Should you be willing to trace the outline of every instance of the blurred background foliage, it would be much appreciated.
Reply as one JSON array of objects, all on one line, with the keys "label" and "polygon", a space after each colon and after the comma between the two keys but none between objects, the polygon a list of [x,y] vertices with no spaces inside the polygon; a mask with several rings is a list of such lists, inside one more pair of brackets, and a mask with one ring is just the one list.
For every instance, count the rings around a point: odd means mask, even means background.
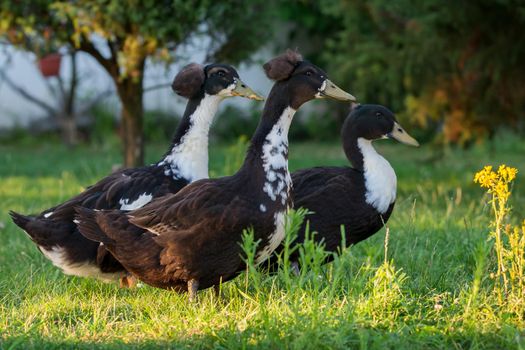
[{"label": "blurred background foliage", "polygon": [[525,39],[522,34],[525,27],[525,5],[524,1],[506,0],[448,1],[432,0],[424,1],[402,0],[345,1],[325,0],[284,2],[282,14],[284,22],[291,23],[289,43],[297,43],[304,53],[331,72],[363,102],[383,104],[400,113],[402,119],[423,130],[428,129],[442,141],[463,144],[492,136],[499,127],[505,126],[523,133],[525,126],[525,47]]},{"label": "blurred background foliage", "polygon": [[[287,47],[298,48],[305,57],[324,68],[334,80],[357,96],[362,103],[382,103],[396,112],[403,123],[422,141],[465,146],[493,137],[499,129],[510,129],[519,134],[525,133],[525,37],[525,2],[514,0],[441,1],[385,0],[360,1],[354,0],[308,0],[228,1],[224,2],[204,1],[190,2],[183,1],[145,2],[131,2],[127,8],[115,1],[67,2],[45,1],[1,1],[0,37],[23,48],[37,52],[53,45],[66,43],[79,49],[91,33],[99,33],[110,41],[119,37],[120,77],[116,78],[117,83],[129,74],[136,77],[138,54],[141,58],[149,56],[171,62],[176,58],[175,48],[192,35],[203,35],[212,38],[207,57],[236,63],[248,60],[262,47],[277,53]],[[291,137],[297,139],[334,140],[348,111],[347,107],[337,105],[328,110],[317,108],[295,125]],[[250,134],[256,125],[260,106],[254,106],[247,111],[231,107],[222,110],[221,122],[216,124],[212,135],[222,140],[232,140],[243,134]],[[147,111],[143,127],[146,139],[170,138],[166,131],[174,128],[170,112]],[[95,135],[116,130],[117,125],[100,108],[94,112],[97,120],[88,132]]]}]

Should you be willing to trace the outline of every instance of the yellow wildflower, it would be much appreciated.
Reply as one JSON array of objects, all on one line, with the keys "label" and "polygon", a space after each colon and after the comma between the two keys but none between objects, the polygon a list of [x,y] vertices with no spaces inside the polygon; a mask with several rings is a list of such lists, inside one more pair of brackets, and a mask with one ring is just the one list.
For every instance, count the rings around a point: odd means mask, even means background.
[{"label": "yellow wildflower", "polygon": [[516,176],[517,172],[517,168],[508,167],[504,165],[500,165],[498,172],[499,176],[506,182],[508,183],[514,180]]},{"label": "yellow wildflower", "polygon": [[510,193],[508,189],[508,185],[504,182],[502,181],[498,181],[492,189],[495,194],[495,198],[496,197],[501,200],[506,200],[509,196]]},{"label": "yellow wildflower", "polygon": [[488,188],[488,193],[494,193],[495,197],[503,199],[507,199],[510,193],[508,189],[508,184],[513,181],[516,177],[517,172],[518,172],[516,168],[509,167],[503,164],[499,166],[497,173],[492,170],[492,166],[486,166],[476,174],[475,173],[474,182],[479,184],[483,188]]},{"label": "yellow wildflower", "polygon": [[491,188],[497,181],[498,176],[497,175],[493,170],[492,172],[492,166],[485,166],[482,170],[475,174],[474,181],[475,183],[479,183],[481,187]]}]

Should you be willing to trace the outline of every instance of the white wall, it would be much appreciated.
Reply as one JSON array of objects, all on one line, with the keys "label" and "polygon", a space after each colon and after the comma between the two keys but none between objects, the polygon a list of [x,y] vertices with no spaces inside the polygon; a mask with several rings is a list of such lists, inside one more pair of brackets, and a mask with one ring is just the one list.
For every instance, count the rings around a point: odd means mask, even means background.
[{"label": "white wall", "polygon": [[[35,56],[30,53],[15,50],[11,47],[4,47],[4,50],[0,50],[0,70],[7,66],[8,76],[19,85],[36,96],[47,101],[53,101],[52,97],[48,94],[42,77],[35,63]],[[14,91],[0,77],[0,128],[8,128],[18,125],[22,126],[33,120],[43,117],[44,113],[41,109],[28,102]],[[146,65],[144,86],[147,87],[163,83],[170,83],[180,68],[190,62],[203,62],[205,55],[205,41],[197,45],[192,45],[192,49],[186,48],[179,49],[176,63],[167,68],[162,64],[148,61]],[[78,56],[78,66],[80,74],[85,80],[79,95],[93,94],[114,87],[111,79],[93,58],[81,52]],[[184,110],[185,100],[172,92],[170,87],[165,88],[145,93],[144,102],[146,109],[175,110],[180,114]],[[266,95],[271,87],[271,82],[266,78],[260,65],[241,65],[237,67],[240,76],[248,85],[261,94]],[[249,101],[239,98],[231,98],[221,105],[233,104],[242,107],[248,106]],[[67,79],[70,66],[69,60],[62,60],[61,75]],[[114,95],[105,104],[114,108],[117,115],[120,107],[117,99]],[[263,63],[271,54],[264,50],[260,53],[255,55],[254,59]],[[7,65],[7,58],[10,54],[12,58],[11,63]]]}]

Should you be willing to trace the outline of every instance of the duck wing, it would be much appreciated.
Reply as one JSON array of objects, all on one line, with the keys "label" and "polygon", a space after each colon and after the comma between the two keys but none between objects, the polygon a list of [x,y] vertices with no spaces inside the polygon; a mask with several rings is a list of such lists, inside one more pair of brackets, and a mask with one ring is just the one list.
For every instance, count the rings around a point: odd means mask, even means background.
[{"label": "duck wing", "polygon": [[37,244],[49,246],[58,244],[76,231],[73,221],[75,214],[75,207],[82,207],[94,209],[131,209],[135,206],[146,204],[152,198],[175,192],[186,185],[186,181],[174,181],[164,176],[161,168],[149,166],[141,168],[119,170],[102,179],[95,184],[86,188],[83,192],[59,205],[48,209],[37,215],[27,216],[12,212],[13,221],[26,232]]},{"label": "duck wing", "polygon": [[[372,208],[364,201],[366,191],[365,184],[361,173],[354,169],[346,167],[317,168],[304,170],[297,174],[291,175],[294,182],[294,206],[307,208],[311,212],[307,215],[305,220],[309,221],[311,231],[316,231],[318,235],[316,240],[324,239],[327,250],[336,250],[341,241],[341,226],[345,224],[347,243],[356,243],[370,225],[371,220],[377,220],[376,216],[371,217]],[[299,234],[298,242],[302,242],[304,238],[304,229]]]},{"label": "duck wing", "polygon": [[241,233],[243,229],[249,226],[256,211],[250,207],[248,199],[243,197],[222,181],[204,179],[190,184],[177,194],[164,196],[153,201],[141,208],[127,213],[120,211],[101,211],[88,213],[84,210],[79,210],[79,229],[85,237],[105,243],[110,251],[125,267],[147,283],[160,287],[174,286],[175,281],[185,280],[198,277],[215,269],[232,273],[240,266],[239,259],[223,259],[232,254],[240,254],[239,239],[232,235]]},{"label": "duck wing", "polygon": [[178,191],[186,185],[188,181],[182,180],[176,180],[164,176],[162,167],[148,166],[146,167],[120,170],[110,175],[89,187],[82,193],[61,205],[70,207],[79,205],[83,207],[95,209],[113,209],[130,210],[135,209],[149,202],[152,198],[161,196],[170,193],[174,193]]},{"label": "duck wing", "polygon": [[184,256],[190,254],[188,251],[189,247],[200,254],[210,257],[215,256],[215,248],[210,248],[210,241],[216,242],[216,246],[220,247],[219,251],[231,249],[238,250],[242,230],[253,226],[256,231],[268,229],[266,223],[260,224],[254,219],[259,214],[250,199],[240,194],[232,188],[217,181],[209,180],[202,180],[188,186],[175,196],[170,195],[163,197],[140,209],[129,213],[129,221],[153,234],[153,239],[165,249],[161,257],[161,263],[167,266],[175,264],[178,256]]},{"label": "duck wing", "polygon": [[348,176],[352,177],[359,174],[357,170],[347,167],[334,167],[315,167],[296,171],[291,174],[293,185],[293,191],[292,193],[294,201],[303,199],[313,194],[326,187],[328,181],[339,176]]}]

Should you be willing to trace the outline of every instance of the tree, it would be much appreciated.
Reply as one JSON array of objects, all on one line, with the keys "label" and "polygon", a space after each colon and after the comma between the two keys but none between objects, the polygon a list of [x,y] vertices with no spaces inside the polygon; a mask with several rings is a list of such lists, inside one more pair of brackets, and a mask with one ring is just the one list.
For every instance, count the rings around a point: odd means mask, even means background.
[{"label": "tree", "polygon": [[361,101],[385,104],[422,127],[441,125],[445,141],[463,144],[492,133],[500,126],[523,127],[523,112],[525,105],[525,64],[525,40],[520,33],[525,26],[525,3],[512,0],[486,0],[446,2],[438,0],[419,1],[405,0],[394,1],[375,0],[371,1],[328,1],[324,2],[302,1],[282,3],[284,21],[296,23],[291,32],[294,36],[306,35],[315,45],[310,48],[329,72],[335,72]]},{"label": "tree", "polygon": [[233,62],[246,58],[250,52],[264,43],[271,34],[270,27],[264,25],[270,18],[267,1],[255,0],[247,8],[241,0],[215,1],[211,0],[133,1],[124,2],[117,0],[81,0],[77,1],[23,0],[18,1],[0,0],[0,35],[13,44],[41,54],[65,45],[91,55],[105,70],[113,80],[122,106],[121,117],[125,167],[141,165],[144,159],[143,130],[143,89],[144,69],[148,58],[170,62],[174,59],[177,47],[189,43],[197,37],[214,37],[213,43],[208,51],[208,57],[230,58]]}]

